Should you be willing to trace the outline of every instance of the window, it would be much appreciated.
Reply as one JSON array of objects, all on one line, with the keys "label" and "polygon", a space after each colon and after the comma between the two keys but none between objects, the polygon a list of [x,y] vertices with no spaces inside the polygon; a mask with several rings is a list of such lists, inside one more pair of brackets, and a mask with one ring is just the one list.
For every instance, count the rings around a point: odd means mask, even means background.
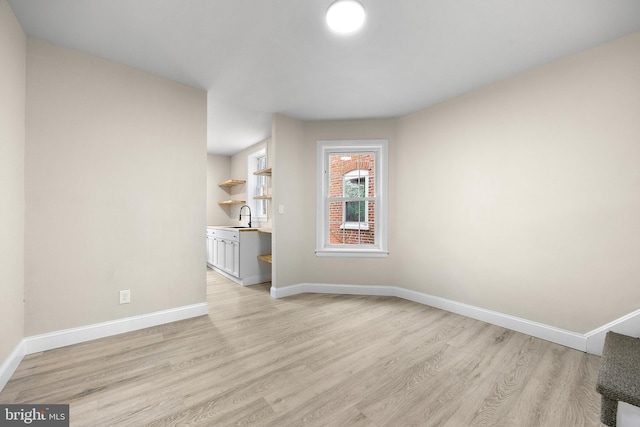
[{"label": "window", "polygon": [[247,203],[251,206],[252,212],[257,221],[262,222],[267,221],[267,200],[263,199],[254,199],[254,197],[264,196],[268,195],[268,177],[263,175],[254,175],[254,172],[267,168],[267,162],[266,151],[263,149],[248,155],[248,170],[246,187],[247,189]]},{"label": "window", "polygon": [[[255,178],[255,196],[267,196],[267,177],[264,175],[257,175]],[[256,205],[256,213],[257,217],[267,217],[267,200],[263,199],[255,199]],[[256,158],[256,171],[266,169],[267,166],[266,157],[264,154]]]},{"label": "window", "polygon": [[321,256],[384,256],[388,255],[386,226],[387,214],[387,140],[360,140],[356,141],[317,141],[318,181],[317,210],[318,210],[316,255]]},{"label": "window", "polygon": [[[354,170],[344,174],[344,184],[343,189],[344,205],[342,211],[343,215],[341,227],[347,229],[358,229],[369,230],[368,220],[369,202],[366,200],[369,192],[369,172],[366,170]],[[343,156],[348,158],[353,159],[349,156]]]}]

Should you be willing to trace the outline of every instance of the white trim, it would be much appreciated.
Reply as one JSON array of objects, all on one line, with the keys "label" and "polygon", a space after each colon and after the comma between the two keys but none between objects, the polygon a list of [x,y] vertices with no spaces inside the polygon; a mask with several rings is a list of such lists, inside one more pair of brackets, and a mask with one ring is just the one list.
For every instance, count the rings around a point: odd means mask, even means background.
[{"label": "white trim", "polygon": [[451,312],[499,326],[549,341],[582,351],[587,351],[587,339],[584,335],[501,313],[438,297],[394,286],[375,286],[322,284],[304,283],[282,288],[271,288],[271,296],[275,298],[281,298],[301,293],[320,293],[383,296],[394,296]]},{"label": "white trim", "polygon": [[259,284],[271,281],[272,279],[272,274],[264,274],[260,275],[248,276],[243,278],[239,278],[213,265],[208,263],[207,266],[216,272],[225,277],[242,286],[247,286]]},{"label": "white trim", "polygon": [[11,377],[18,367],[25,355],[25,351],[24,338],[14,349],[4,361],[0,366],[0,390],[1,392]]},{"label": "white trim", "polygon": [[559,344],[582,351],[586,351],[586,338],[581,334],[506,314],[446,299],[401,288],[397,288],[400,292],[395,296],[448,311],[509,329]]},{"label": "white trim", "polygon": [[[369,203],[375,203],[375,197],[371,198],[369,194],[369,172],[366,170],[356,169],[343,174],[343,215],[341,229],[360,230],[369,230]],[[347,200],[350,196],[346,196],[345,191],[346,181],[351,181],[360,177],[365,177],[365,195],[357,200]],[[352,201],[357,202],[365,202],[365,216],[364,221],[346,221],[346,215],[347,213],[346,204]]]},{"label": "white trim", "polygon": [[164,324],[208,314],[208,303],[199,303],[191,305],[135,316],[74,328],[28,337],[23,340],[25,354],[30,354],[106,337]]},{"label": "white trim", "polygon": [[340,225],[340,229],[353,230],[362,230],[367,231],[370,229],[369,224],[368,222],[344,222]]},{"label": "white trim", "polygon": [[616,427],[636,427],[640,425],[640,408],[632,405],[625,402],[619,401],[618,405],[616,421]]},{"label": "white trim", "polygon": [[350,246],[342,246],[332,245],[327,242],[329,231],[328,175],[329,165],[329,154],[364,152],[371,152],[376,154],[376,160],[374,166],[374,181],[375,197],[367,197],[370,203],[374,203],[375,215],[375,244],[365,246],[383,255],[373,255],[377,256],[385,256],[388,252],[388,235],[387,230],[388,208],[388,170],[389,166],[388,151],[388,139],[372,139],[370,140],[316,140],[316,147],[316,248],[316,255],[321,256],[340,256],[335,254],[339,252],[344,256],[361,256],[362,251]]},{"label": "white trim", "polygon": [[298,294],[303,293],[336,294],[355,295],[382,296],[395,296],[395,289],[401,289],[390,286],[376,286],[354,285],[330,284],[308,283],[304,283],[282,288],[271,288],[271,295],[275,298],[281,298]]},{"label": "white trim", "polygon": [[636,337],[640,337],[640,309],[628,314],[585,334],[587,341],[587,347],[586,351],[591,354],[601,355],[603,349],[605,336],[608,331],[612,331],[629,336]]},{"label": "white trim", "polygon": [[331,248],[333,249],[317,250],[315,252],[316,256],[321,257],[341,257],[362,258],[366,258],[387,257],[389,254],[389,252],[376,249],[358,249],[354,248],[340,249]]},{"label": "white trim", "polygon": [[21,341],[0,366],[0,392],[2,390],[17,368],[25,355],[36,353],[101,338],[191,318],[208,314],[208,304],[205,302],[121,319],[57,331],[25,338]]},{"label": "white trim", "polygon": [[[257,182],[259,177],[253,174],[258,170],[257,159],[261,157],[265,157],[265,169],[268,164],[267,152],[266,145],[265,146],[251,153],[247,157],[247,179],[246,186],[247,204],[255,211],[255,215],[253,217],[254,222],[267,222],[269,213],[268,211],[269,207],[266,199],[256,199],[253,197],[257,196]],[[262,204],[264,206],[266,213],[262,214],[258,209],[258,204]],[[269,186],[268,178],[265,178],[267,189]]]},{"label": "white trim", "polygon": [[[271,281],[271,277],[273,277],[269,274],[261,274],[263,275],[259,275],[249,276],[245,277],[238,282],[241,286],[248,286],[260,284],[265,283]],[[232,278],[236,281],[238,281],[238,279],[236,278]]]}]

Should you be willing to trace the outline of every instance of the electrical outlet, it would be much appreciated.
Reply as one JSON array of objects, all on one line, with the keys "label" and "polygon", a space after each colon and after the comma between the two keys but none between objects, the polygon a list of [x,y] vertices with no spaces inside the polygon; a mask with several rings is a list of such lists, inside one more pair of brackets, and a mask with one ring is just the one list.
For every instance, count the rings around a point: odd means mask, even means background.
[{"label": "electrical outlet", "polygon": [[130,290],[121,290],[120,293],[120,304],[125,304],[130,303],[131,299]]}]

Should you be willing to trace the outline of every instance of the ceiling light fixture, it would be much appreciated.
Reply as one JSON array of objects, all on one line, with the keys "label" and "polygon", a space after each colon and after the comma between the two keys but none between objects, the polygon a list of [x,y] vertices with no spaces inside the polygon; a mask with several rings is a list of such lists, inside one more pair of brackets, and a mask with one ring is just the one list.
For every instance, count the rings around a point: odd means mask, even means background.
[{"label": "ceiling light fixture", "polygon": [[355,32],[363,26],[365,21],[365,10],[361,3],[355,0],[338,0],[330,5],[326,13],[326,20],[329,27],[335,32],[342,34],[347,34]]}]

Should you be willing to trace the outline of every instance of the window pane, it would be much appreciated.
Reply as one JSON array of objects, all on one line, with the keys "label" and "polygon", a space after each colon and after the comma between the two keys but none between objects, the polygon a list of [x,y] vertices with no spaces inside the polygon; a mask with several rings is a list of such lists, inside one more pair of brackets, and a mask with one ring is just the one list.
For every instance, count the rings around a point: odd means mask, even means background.
[{"label": "window pane", "polygon": [[369,140],[367,141],[338,141],[318,141],[318,166],[323,190],[318,193],[318,205],[324,214],[318,229],[317,249],[316,253],[320,256],[333,256],[337,254],[360,253],[356,256],[386,256],[386,229],[376,227],[376,221],[383,220],[386,212],[386,194],[379,194],[376,184],[381,185],[380,190],[386,190],[386,181],[383,175],[378,176],[381,166],[386,169],[387,142],[382,140]]},{"label": "window pane", "polygon": [[370,199],[375,196],[374,182],[375,152],[348,152],[346,153],[328,153],[329,166],[328,175],[328,197],[333,200],[329,202],[329,244],[336,245],[374,245],[374,228],[368,223],[374,220],[375,200]]},{"label": "window pane", "polygon": [[344,197],[366,197],[366,181],[364,177],[351,178],[347,177],[344,182],[345,183],[344,192]]},{"label": "window pane", "polygon": [[[254,177],[255,183],[254,196],[263,196],[267,195],[267,177],[263,175],[258,175]],[[257,216],[267,216],[267,204],[265,200],[260,199],[256,200],[255,199],[256,213]],[[266,169],[266,156],[261,156],[256,158],[256,171]]]},{"label": "window pane", "polygon": [[348,154],[331,154],[329,157],[329,197],[342,197],[343,193],[343,185],[344,175],[347,171],[348,165],[350,162],[351,156]]},{"label": "window pane", "polygon": [[366,202],[362,201],[353,201],[349,202],[345,202],[345,222],[356,222],[365,221],[366,217]]},{"label": "window pane", "polygon": [[343,203],[334,201],[329,203],[329,244],[341,244],[342,241],[340,236],[343,222]]},{"label": "window pane", "polygon": [[345,223],[332,223],[330,227],[330,244],[337,245],[371,245],[375,244],[375,236],[373,228],[370,228],[374,225],[370,223],[368,225],[370,229],[349,228]]},{"label": "window pane", "polygon": [[373,209],[374,201],[354,201],[349,202],[337,201],[331,201],[329,204],[329,219],[328,240],[330,245],[371,245],[375,244],[375,229]]}]

